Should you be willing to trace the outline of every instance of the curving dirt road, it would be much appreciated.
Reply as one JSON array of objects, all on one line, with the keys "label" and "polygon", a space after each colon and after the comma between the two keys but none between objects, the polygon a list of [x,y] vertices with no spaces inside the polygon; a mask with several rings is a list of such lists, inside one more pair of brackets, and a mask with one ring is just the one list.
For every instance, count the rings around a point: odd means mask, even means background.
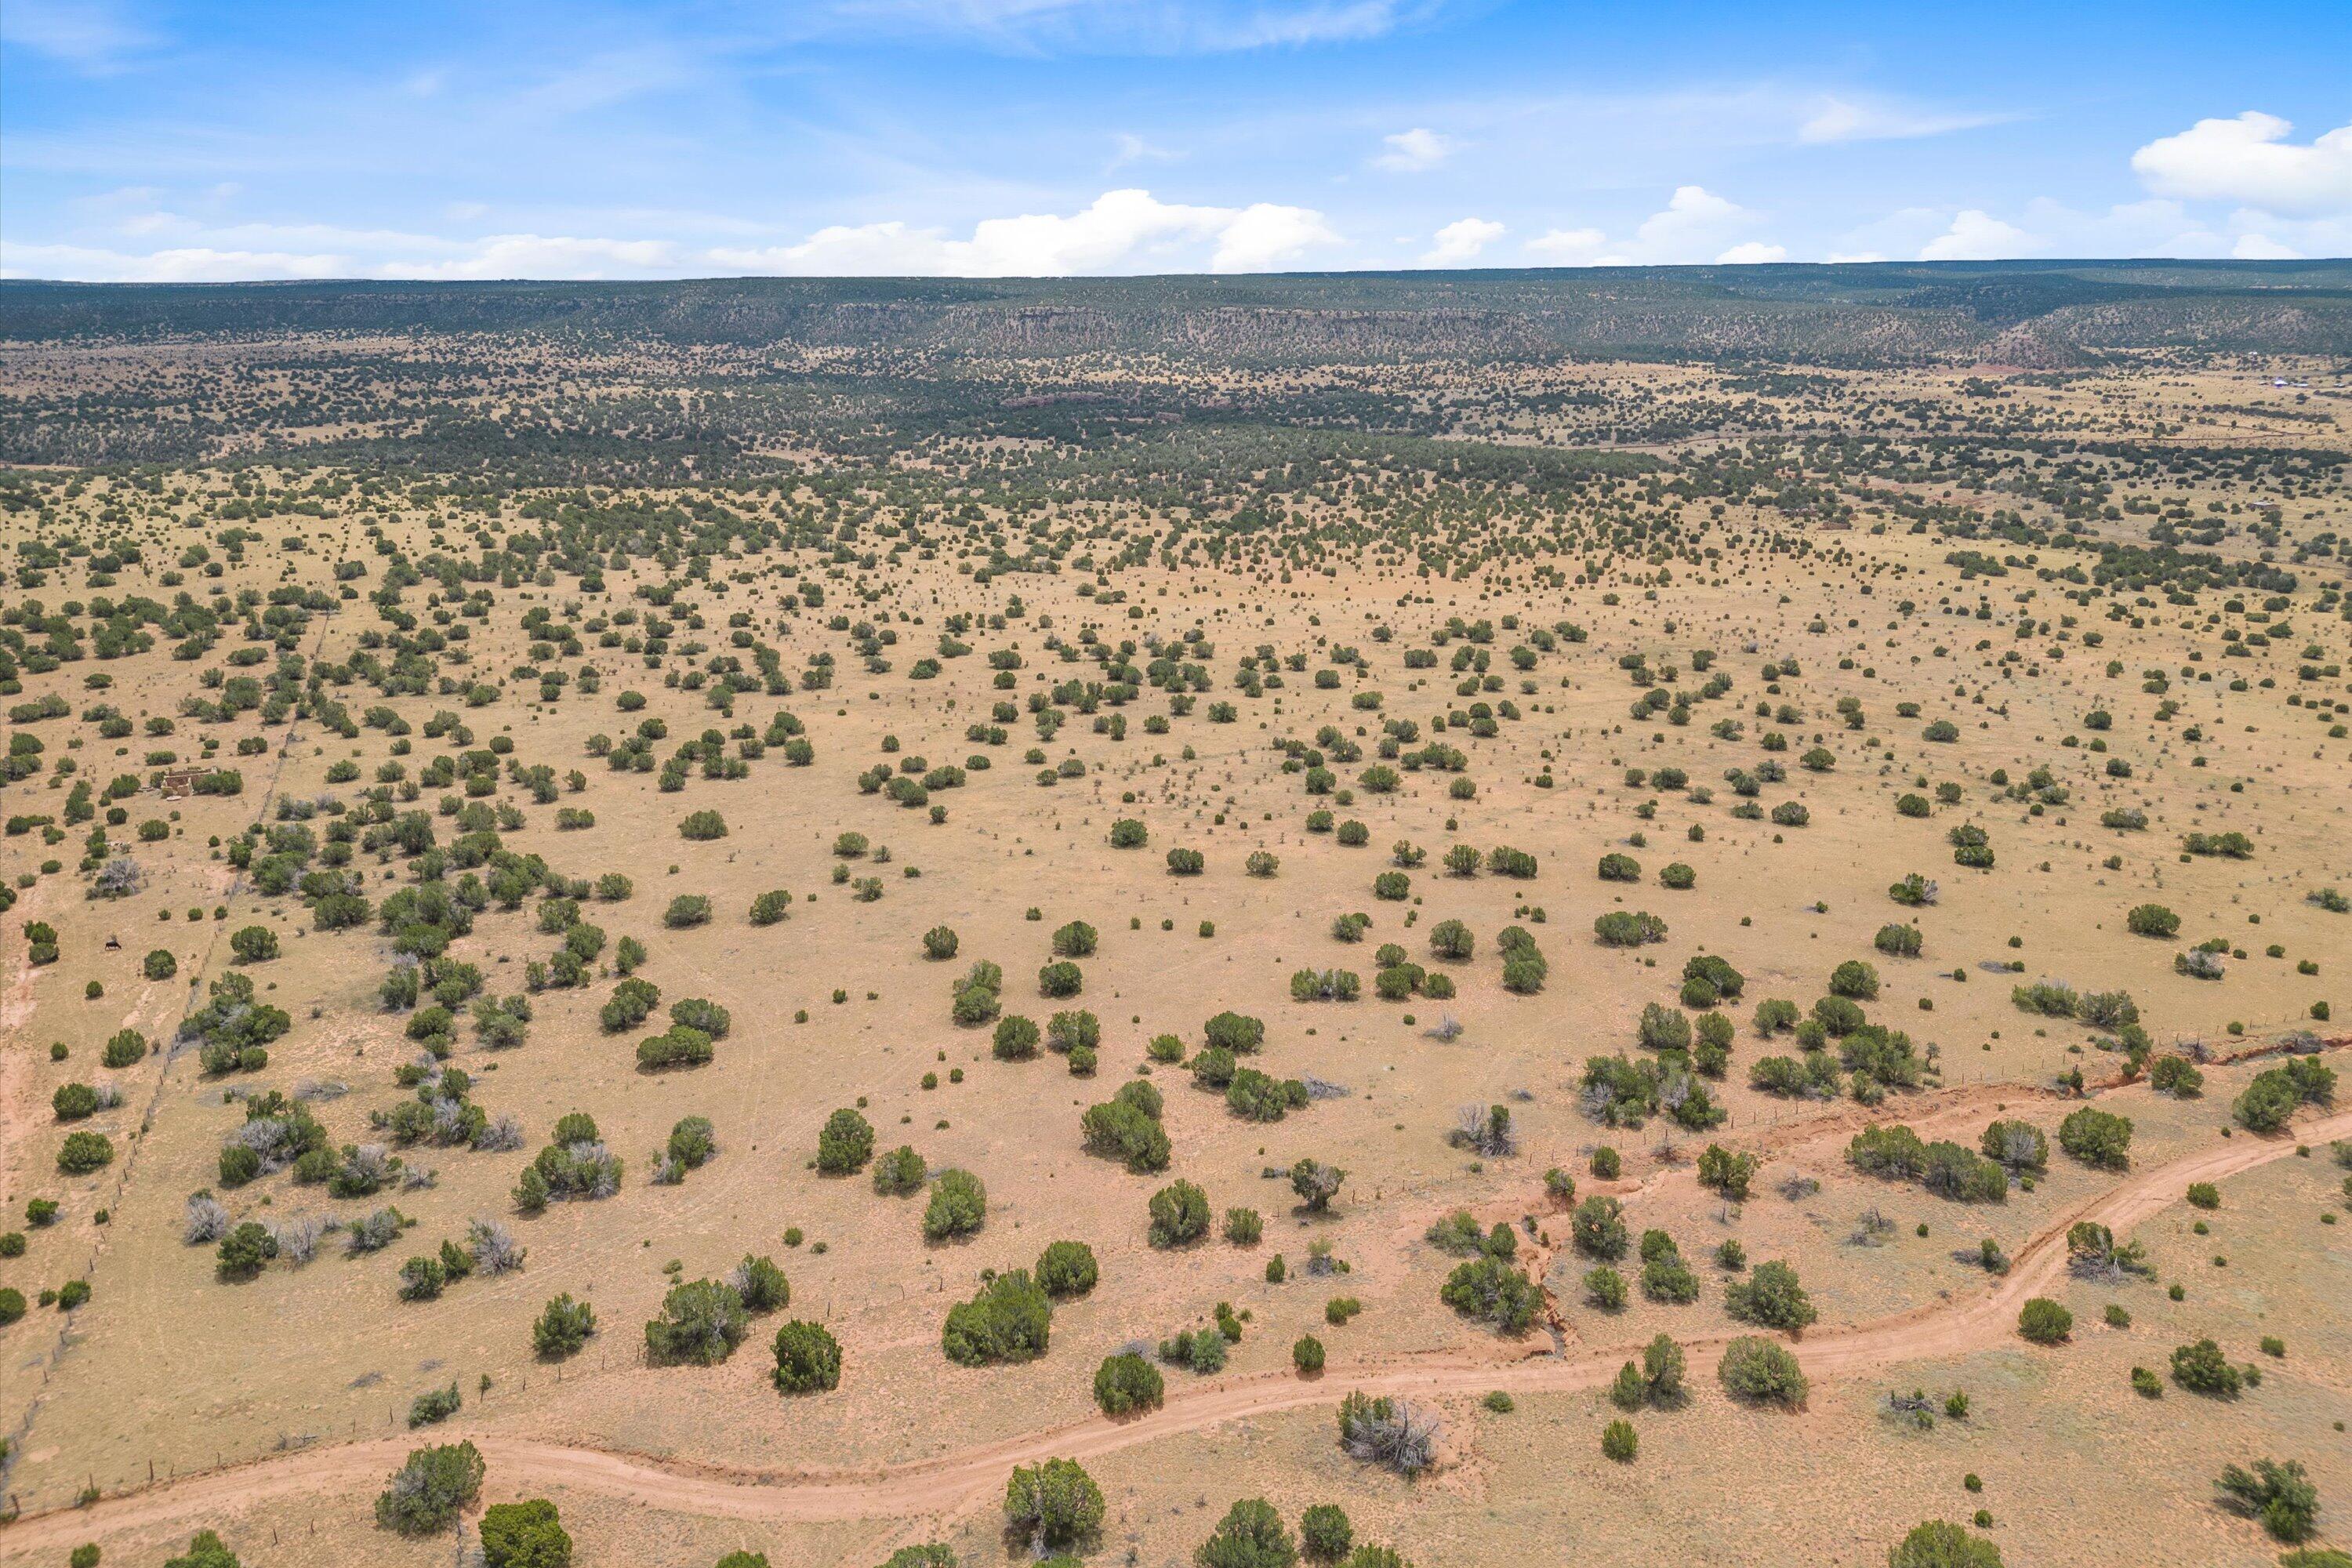
[{"label": "curving dirt road", "polygon": [[[940,1459],[862,1470],[759,1470],[649,1458],[478,1431],[465,1432],[482,1452],[501,1493],[528,1495],[556,1488],[582,1489],[671,1511],[715,1517],[804,1522],[874,1518],[908,1519],[952,1511],[1001,1485],[1009,1468],[1050,1458],[1088,1459],[1160,1438],[1245,1418],[1332,1404],[1342,1389],[1402,1395],[1579,1390],[1605,1384],[1636,1347],[1616,1346],[1560,1356],[1539,1351],[1511,1363],[1454,1354],[1337,1366],[1313,1381],[1270,1372],[1189,1386],[1149,1415],[1116,1423],[1105,1417],[1017,1436]],[[2020,1251],[2011,1272],[1980,1294],[1803,1338],[1800,1360],[1813,1379],[1859,1375],[1919,1359],[1953,1354],[2008,1342],[2021,1300],[2046,1290],[2066,1268],[2065,1231],[2085,1218],[2125,1233],[2179,1198],[2191,1182],[2221,1180],[2293,1153],[2297,1140],[2312,1144],[2352,1134],[2352,1110],[2298,1126],[2289,1139],[2241,1138],[2133,1175],[2053,1222]],[[33,1515],[0,1531],[9,1553],[61,1551],[108,1531],[170,1526],[192,1531],[227,1512],[285,1497],[373,1493],[415,1444],[406,1437],[322,1447],[195,1476],[74,1509]],[[1733,1331],[1686,1341],[1693,1379],[1712,1367]]]}]

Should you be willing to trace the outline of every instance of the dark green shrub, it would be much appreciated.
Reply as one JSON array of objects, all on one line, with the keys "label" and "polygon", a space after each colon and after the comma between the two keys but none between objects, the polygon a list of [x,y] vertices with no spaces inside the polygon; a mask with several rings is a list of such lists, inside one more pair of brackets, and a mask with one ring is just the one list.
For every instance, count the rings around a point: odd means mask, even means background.
[{"label": "dark green shrub", "polygon": [[2062,1122],[2059,1134],[2060,1145],[2068,1154],[2087,1164],[2114,1170],[2128,1167],[2132,1123],[2125,1117],[2085,1106],[2069,1114]]},{"label": "dark green shrub", "polygon": [[817,1142],[816,1167],[822,1173],[833,1175],[848,1174],[861,1169],[873,1155],[874,1131],[870,1123],[854,1109],[844,1108],[834,1112],[820,1132]]},{"label": "dark green shrub", "polygon": [[770,1257],[747,1254],[729,1277],[728,1284],[734,1289],[748,1313],[761,1316],[788,1306],[792,1296],[787,1277]]},{"label": "dark green shrub", "polygon": [[62,1142],[57,1159],[57,1168],[68,1175],[87,1174],[109,1164],[114,1157],[114,1147],[104,1134],[82,1129],[68,1134]]},{"label": "dark green shrub", "polygon": [[544,1500],[530,1500],[515,1503],[493,1504],[485,1510],[479,1527],[485,1568],[571,1568],[572,1542],[561,1525],[555,1505]]},{"label": "dark green shrub", "polygon": [[188,1553],[166,1560],[163,1568],[242,1568],[238,1557],[227,1549],[215,1532],[208,1530],[198,1532],[191,1541]]},{"label": "dark green shrub", "polygon": [[[2317,1492],[2299,1461],[2275,1462],[2262,1458],[2254,1462],[2251,1472],[2234,1465],[2226,1468],[2215,1483],[2229,1507],[2258,1521],[2274,1539],[2290,1544],[2305,1541],[2315,1532],[2320,1507]],[[2292,1552],[2289,1557],[2308,1555]]]},{"label": "dark green shrub", "polygon": [[2171,1377],[2180,1386],[2192,1392],[2222,1398],[2233,1398],[2241,1392],[2243,1379],[2238,1368],[2231,1364],[2214,1340],[2205,1339],[2176,1348],[2170,1358]]},{"label": "dark green shrub", "polygon": [[641,1070],[658,1071],[674,1068],[705,1066],[713,1059],[714,1050],[711,1036],[699,1029],[678,1024],[661,1034],[643,1038],[636,1049],[636,1062]]},{"label": "dark green shrub", "polygon": [[1301,1518],[1300,1533],[1302,1549],[1310,1559],[1336,1562],[1347,1554],[1353,1543],[1352,1525],[1344,1510],[1335,1504],[1317,1504],[1305,1509]]},{"label": "dark green shrub", "polygon": [[1441,1300],[1460,1313],[1492,1323],[1498,1331],[1508,1334],[1524,1332],[1540,1304],[1540,1292],[1525,1273],[1493,1257],[1480,1257],[1457,1265],[1441,1289]]},{"label": "dark green shrub", "polygon": [[1726,1286],[1725,1300],[1727,1310],[1738,1321],[1786,1331],[1801,1329],[1812,1323],[1819,1315],[1790,1264],[1776,1260],[1759,1265],[1747,1279]]},{"label": "dark green shrub", "polygon": [[592,1306],[565,1293],[552,1298],[533,1324],[534,1352],[545,1360],[560,1360],[577,1352],[595,1331],[595,1316]]},{"label": "dark green shrub", "polygon": [[2071,1312],[2060,1303],[2046,1298],[2032,1298],[2024,1303],[2019,1317],[2019,1332],[2032,1343],[2053,1345],[2064,1342],[2071,1337],[2073,1320]]},{"label": "dark green shrub", "polygon": [[1611,1261],[1623,1256],[1628,1245],[1628,1229],[1622,1216],[1622,1205],[1616,1197],[1601,1194],[1590,1195],[1578,1205],[1571,1215],[1571,1237],[1576,1249],[1589,1257]]},{"label": "dark green shrub", "polygon": [[1890,956],[1916,957],[1922,952],[1923,937],[1918,928],[1906,924],[1889,924],[1880,928],[1874,937],[1874,944],[1876,950]]},{"label": "dark green shrub", "polygon": [[2002,1568],[2001,1555],[1993,1542],[1969,1532],[1960,1525],[1935,1520],[1916,1525],[1889,1553],[1888,1568]]},{"label": "dark green shrub", "polygon": [[486,1467],[478,1452],[469,1441],[414,1450],[376,1501],[375,1513],[379,1527],[413,1536],[433,1534],[447,1529],[478,1496]]},{"label": "dark green shrub", "polygon": [[1810,1386],[1794,1355],[1780,1342],[1759,1336],[1743,1336],[1733,1340],[1725,1351],[1718,1367],[1718,1375],[1725,1387],[1738,1398],[1762,1403],[1773,1403],[1793,1407],[1803,1404]]},{"label": "dark green shrub", "polygon": [[1165,1170],[1171,1159],[1171,1142],[1156,1116],[1128,1099],[1123,1095],[1090,1108],[1082,1117],[1082,1131],[1087,1152],[1120,1160],[1131,1172],[1145,1173]]},{"label": "dark green shrub", "polygon": [[881,1195],[904,1195],[919,1190],[929,1177],[926,1161],[911,1146],[902,1145],[897,1149],[881,1156],[874,1164],[872,1177],[874,1190]]},{"label": "dark green shrub", "polygon": [[1297,1561],[1297,1548],[1275,1508],[1261,1499],[1243,1499],[1234,1503],[1209,1539],[1195,1552],[1194,1561],[1199,1568],[1289,1568]]},{"label": "dark green shrub", "polygon": [[841,1348],[835,1337],[824,1326],[805,1321],[792,1321],[779,1327],[773,1347],[776,1364],[771,1377],[779,1391],[788,1394],[831,1390],[838,1385],[842,1366]]},{"label": "dark green shrub", "polygon": [[236,1226],[222,1238],[217,1247],[215,1273],[222,1281],[242,1281],[257,1277],[268,1261],[278,1256],[278,1243],[270,1231],[257,1222],[247,1221]]},{"label": "dark green shrub", "polygon": [[1158,1248],[1184,1246],[1206,1235],[1211,1222],[1210,1207],[1202,1189],[1189,1182],[1180,1180],[1156,1192],[1150,1200],[1150,1243]]},{"label": "dark green shrub", "polygon": [[648,1359],[655,1364],[688,1363],[709,1366],[726,1361],[748,1332],[749,1316],[740,1294],[730,1284],[705,1279],[677,1284],[666,1294],[660,1312],[645,1325]]},{"label": "dark green shrub", "polygon": [[1644,912],[1611,910],[1596,918],[1593,928],[1596,937],[1605,946],[1633,947],[1665,940],[1666,925],[1663,920]]},{"label": "dark green shrub", "polygon": [[1034,1269],[1034,1279],[1049,1297],[1060,1299],[1085,1295],[1093,1289],[1098,1279],[1098,1266],[1090,1247],[1084,1243],[1064,1240],[1049,1244],[1041,1254]]},{"label": "dark green shrub", "polygon": [[1105,1414],[1115,1417],[1140,1410],[1158,1408],[1164,1400],[1164,1381],[1160,1373],[1140,1355],[1122,1352],[1104,1359],[1094,1379],[1094,1396]]},{"label": "dark green shrub", "polygon": [[276,959],[279,954],[279,943],[276,933],[266,927],[255,925],[243,928],[233,933],[230,940],[231,951],[238,962],[249,963]]},{"label": "dark green shrub", "polygon": [[1043,1556],[1045,1549],[1079,1544],[1093,1536],[1101,1525],[1105,1511],[1104,1495],[1080,1465],[1073,1460],[1049,1459],[1035,1467],[1016,1467],[1008,1479],[1004,1508],[1008,1533],[1028,1539],[1034,1556]]},{"label": "dark green shrub", "polygon": [[986,1196],[984,1185],[971,1172],[950,1168],[938,1176],[921,1224],[925,1239],[935,1242],[977,1234],[985,1222]]},{"label": "dark green shrub", "polygon": [[1008,1015],[998,1020],[992,1041],[992,1053],[997,1059],[1013,1061],[1031,1059],[1037,1054],[1041,1037],[1039,1028],[1032,1019],[1017,1015]]},{"label": "dark green shrub", "polygon": [[1050,1337],[1051,1300],[1026,1271],[1012,1270],[984,1284],[972,1300],[950,1308],[943,1328],[942,1349],[949,1359],[963,1365],[978,1366],[1003,1362],[1025,1362],[1045,1352]]},{"label": "dark green shrub", "polygon": [[683,1118],[673,1126],[666,1145],[667,1158],[680,1167],[689,1170],[699,1168],[716,1154],[717,1149],[713,1126],[708,1118],[695,1115]]}]

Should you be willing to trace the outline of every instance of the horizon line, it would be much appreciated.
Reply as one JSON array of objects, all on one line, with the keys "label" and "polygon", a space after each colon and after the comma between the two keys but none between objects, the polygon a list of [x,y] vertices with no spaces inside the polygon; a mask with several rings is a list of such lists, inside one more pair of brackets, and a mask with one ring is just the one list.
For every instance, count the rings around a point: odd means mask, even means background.
[{"label": "horizon line", "polygon": [[430,288],[600,286],[656,287],[690,284],[766,283],[1031,284],[1181,281],[1221,284],[1268,279],[1504,279],[1624,274],[1700,273],[1757,274],[1796,271],[1937,270],[2117,267],[2283,271],[2352,265],[2352,255],[2306,258],[2190,258],[2139,255],[2118,257],[2030,257],[1965,258],[1612,264],[1550,267],[1310,268],[1251,272],[1201,271],[1036,274],[941,273],[807,274],[793,273],[680,274],[667,277],[524,276],[469,279],[336,276],[214,279],[112,279],[0,275],[0,287],[78,288],[131,290],[425,286]]}]

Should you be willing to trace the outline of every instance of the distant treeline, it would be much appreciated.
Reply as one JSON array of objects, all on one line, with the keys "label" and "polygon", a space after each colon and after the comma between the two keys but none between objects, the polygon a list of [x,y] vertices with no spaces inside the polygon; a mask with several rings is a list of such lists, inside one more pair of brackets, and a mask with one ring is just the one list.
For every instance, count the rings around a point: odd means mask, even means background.
[{"label": "distant treeline", "polygon": [[314,333],[526,333],[673,342],[901,349],[915,353],[1045,355],[1123,350],[1248,364],[1408,358],[1529,359],[1570,353],[1856,366],[1999,358],[2053,368],[2126,350],[2352,353],[2352,262],[2104,261],[1811,265],[1003,280],[742,279],[659,282],[363,282],[137,286],[0,281],[0,337],[18,341]]}]

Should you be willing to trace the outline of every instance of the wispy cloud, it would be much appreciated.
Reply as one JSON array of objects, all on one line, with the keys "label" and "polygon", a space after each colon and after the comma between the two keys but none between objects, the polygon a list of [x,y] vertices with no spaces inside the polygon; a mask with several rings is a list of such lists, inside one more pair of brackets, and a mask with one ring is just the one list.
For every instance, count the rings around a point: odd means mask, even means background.
[{"label": "wispy cloud", "polygon": [[1427,128],[1418,127],[1383,137],[1385,150],[1370,160],[1373,167],[1394,173],[1417,173],[1433,169],[1446,161],[1457,148],[1453,140]]},{"label": "wispy cloud", "polygon": [[795,13],[793,24],[819,35],[951,36],[1004,50],[1034,53],[1135,55],[1215,53],[1361,42],[1430,22],[1447,11],[1469,8],[1458,0],[1193,0],[1184,5],[1160,0],[836,0]]},{"label": "wispy cloud", "polygon": [[589,113],[636,100],[693,87],[707,79],[704,58],[694,50],[656,42],[605,50],[564,64],[513,97],[514,106],[527,117],[555,119]]},{"label": "wispy cloud", "polygon": [[0,43],[19,47],[52,58],[85,73],[102,74],[121,69],[162,41],[159,36],[124,6],[110,0],[11,0],[0,9]]},{"label": "wispy cloud", "polygon": [[1159,146],[1132,132],[1121,132],[1114,133],[1114,153],[1106,166],[1106,173],[1138,163],[1160,163],[1179,162],[1185,156],[1182,153]]},{"label": "wispy cloud", "polygon": [[1815,100],[1796,130],[1798,142],[1810,145],[1885,140],[1905,140],[1937,136],[2015,121],[2017,114],[1986,110],[1939,110],[1878,98],[1830,94]]}]

